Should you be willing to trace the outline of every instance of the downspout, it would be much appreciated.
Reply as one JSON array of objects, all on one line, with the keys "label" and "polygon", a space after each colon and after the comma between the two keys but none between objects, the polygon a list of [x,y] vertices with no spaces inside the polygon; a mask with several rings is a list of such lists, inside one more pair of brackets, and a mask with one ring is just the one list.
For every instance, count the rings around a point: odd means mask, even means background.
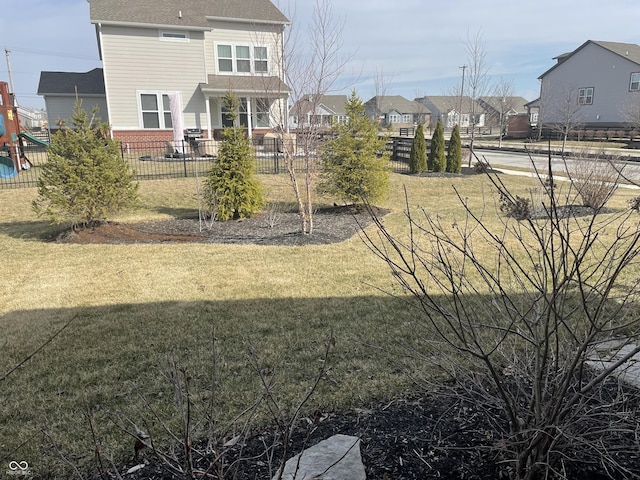
[{"label": "downspout", "polygon": [[98,39],[98,45],[100,58],[102,62],[103,68],[103,77],[105,89],[105,97],[107,108],[107,118],[109,119],[110,129],[110,136],[113,140],[114,136],[112,120],[110,105],[110,98],[108,85],[107,78],[107,67],[103,50],[103,43],[102,24],[98,23],[96,27]]}]

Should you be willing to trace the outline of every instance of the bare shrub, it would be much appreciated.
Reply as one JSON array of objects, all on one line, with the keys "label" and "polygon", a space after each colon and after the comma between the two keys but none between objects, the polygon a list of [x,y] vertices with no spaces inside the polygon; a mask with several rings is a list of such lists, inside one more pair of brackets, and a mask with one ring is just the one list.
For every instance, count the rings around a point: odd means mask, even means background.
[{"label": "bare shrub", "polygon": [[583,206],[589,207],[596,211],[602,209],[617,189],[621,178],[621,173],[623,170],[623,165],[618,162],[606,159],[602,150],[595,154],[589,152],[586,150],[579,153],[577,157],[573,159],[572,163],[567,163],[567,172],[574,187],[581,200]]},{"label": "bare shrub", "polygon": [[501,212],[517,220],[524,220],[531,217],[531,200],[517,195],[512,199],[505,195],[500,195],[499,206]]},{"label": "bare shrub", "polygon": [[[640,320],[634,302],[638,295],[637,269],[640,250],[640,230],[630,211],[576,218],[561,212],[573,199],[572,187],[562,193],[556,188],[543,199],[544,216],[521,221],[486,219],[456,191],[465,215],[454,222],[409,208],[410,201],[405,201],[409,236],[393,234],[376,218],[378,236],[363,234],[371,251],[384,262],[420,314],[411,326],[415,339],[410,347],[412,358],[419,352],[420,357],[453,378],[472,402],[486,413],[492,428],[499,433],[487,439],[487,446],[505,467],[507,477],[525,480],[562,477],[566,462],[579,457],[615,478],[633,478],[619,461],[623,452],[610,450],[601,438],[615,418],[615,432],[635,438],[636,420],[625,411],[625,394],[605,396],[606,384],[640,349]],[[602,344],[613,337],[618,339],[611,361],[597,363]],[[497,193],[509,199],[514,198],[497,175],[487,175]],[[549,158],[549,178],[554,182]]]},{"label": "bare shrub", "polygon": [[640,212],[640,196],[637,196],[633,198],[628,200],[627,199],[627,204],[631,210],[636,210],[634,211]]}]

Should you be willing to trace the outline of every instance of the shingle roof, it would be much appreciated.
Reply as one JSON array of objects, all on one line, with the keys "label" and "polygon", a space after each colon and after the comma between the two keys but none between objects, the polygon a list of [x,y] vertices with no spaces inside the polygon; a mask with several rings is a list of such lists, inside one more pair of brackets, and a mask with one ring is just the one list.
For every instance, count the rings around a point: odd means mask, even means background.
[{"label": "shingle roof", "polygon": [[[506,103],[509,107],[517,112],[522,113],[526,112],[526,105],[528,104],[528,100],[524,99],[523,97],[517,96],[510,96],[504,97]],[[501,110],[501,104],[504,98],[500,96],[488,96],[480,99],[481,103],[484,104],[498,112]]]},{"label": "shingle roof", "polygon": [[425,107],[424,105],[418,102],[409,100],[401,96],[377,96],[367,101],[366,104],[370,105],[378,99],[378,109],[382,112],[389,112],[394,109],[400,113],[424,113]]},{"label": "shingle roof", "polygon": [[209,29],[208,17],[232,20],[248,20],[259,22],[286,24],[291,22],[268,0],[97,0],[90,0],[90,18],[92,23],[140,24],[163,25],[175,27]]},{"label": "shingle roof", "polygon": [[347,95],[323,95],[312,103],[310,95],[305,95],[300,99],[298,100],[290,110],[291,113],[297,115],[305,115],[310,112],[312,108],[322,106],[330,111],[335,115],[342,115],[346,114],[345,106],[348,100]]},{"label": "shingle roof", "polygon": [[57,72],[45,71],[41,72],[37,94],[41,95],[75,95],[77,90],[78,95],[105,95],[105,88],[104,77],[102,68],[96,68],[86,73],[66,72]]}]

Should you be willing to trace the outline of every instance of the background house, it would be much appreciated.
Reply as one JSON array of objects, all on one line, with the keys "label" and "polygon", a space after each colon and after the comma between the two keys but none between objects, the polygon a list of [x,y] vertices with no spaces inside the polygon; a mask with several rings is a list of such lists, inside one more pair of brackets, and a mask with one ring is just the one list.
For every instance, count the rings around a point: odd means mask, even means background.
[{"label": "background house", "polygon": [[477,127],[484,127],[486,115],[481,105],[477,102],[473,103],[471,97],[467,96],[423,96],[414,100],[424,105],[431,113],[431,119],[434,126],[438,119],[442,121],[444,128],[451,129],[457,124],[462,128],[469,128],[472,124],[472,116],[476,116],[473,124]]},{"label": "background house", "polygon": [[346,95],[312,95],[308,94],[296,101],[289,111],[289,123],[292,128],[307,128],[311,126],[318,127],[322,129],[328,129],[334,124],[346,121],[347,116],[345,108],[348,98]]},{"label": "background house", "polygon": [[596,41],[588,40],[574,51],[555,57],[556,64],[540,76],[540,97],[529,104],[531,115],[538,114],[537,122],[545,129],[621,129],[640,124],[640,46],[634,44]]},{"label": "background house", "polygon": [[98,116],[104,121],[109,121],[103,72],[102,68],[97,68],[85,73],[57,72],[41,71],[37,94],[44,97],[48,125],[51,132],[58,129],[61,121],[70,125],[70,119],[75,105],[76,99],[82,102],[82,108],[90,112],[96,105],[98,109]]},{"label": "background house", "polygon": [[421,122],[428,127],[431,114],[425,105],[416,101],[412,101],[400,96],[375,96],[365,103],[365,112],[367,116],[377,121],[382,126],[395,128],[408,127],[412,127]]},{"label": "background house", "polygon": [[[108,118],[114,137],[125,142],[173,139],[173,119],[180,113],[184,129],[199,129],[203,137],[209,137],[229,123],[222,100],[228,91],[233,91],[240,101],[239,120],[251,135],[269,132],[277,125],[285,122],[289,89],[282,79],[282,38],[284,29],[290,22],[269,0],[221,0],[204,2],[200,0],[91,0],[90,5],[90,21],[95,25],[100,56],[103,63],[104,101],[103,118]],[[72,106],[69,98],[60,96],[49,118],[66,118]],[[65,92],[73,91],[72,78],[68,77]],[[53,100],[53,96],[45,84],[41,93]]]}]

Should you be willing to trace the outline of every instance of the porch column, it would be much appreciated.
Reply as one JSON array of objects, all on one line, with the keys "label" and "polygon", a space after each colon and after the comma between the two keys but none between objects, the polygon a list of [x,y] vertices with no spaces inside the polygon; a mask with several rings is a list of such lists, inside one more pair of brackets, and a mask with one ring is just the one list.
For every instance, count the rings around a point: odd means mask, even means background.
[{"label": "porch column", "polygon": [[252,122],[252,112],[251,99],[250,97],[246,97],[247,113],[247,119],[248,137],[252,139],[252,129],[253,131]]},{"label": "porch column", "polygon": [[213,135],[211,121],[211,106],[210,108],[211,97],[207,95],[205,103],[206,109],[206,120],[208,135],[208,139],[211,140],[213,139]]}]

